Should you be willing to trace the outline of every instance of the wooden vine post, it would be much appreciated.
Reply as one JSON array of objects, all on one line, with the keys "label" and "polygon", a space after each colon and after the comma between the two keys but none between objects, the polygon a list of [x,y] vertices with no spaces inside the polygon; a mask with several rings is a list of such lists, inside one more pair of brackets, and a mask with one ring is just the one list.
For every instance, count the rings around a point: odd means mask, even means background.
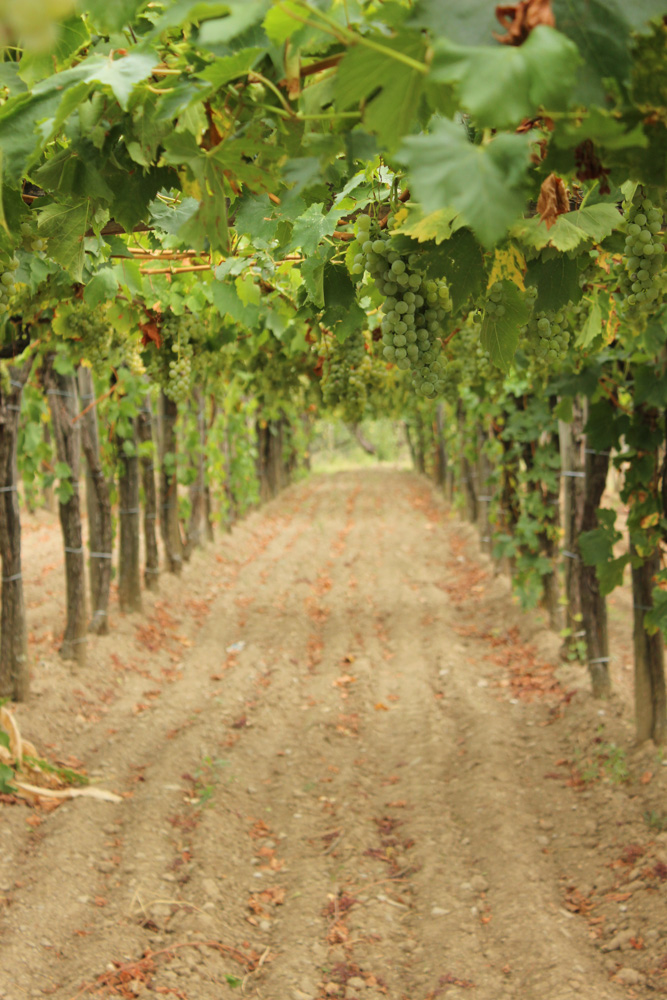
[{"label": "wooden vine post", "polygon": [[109,628],[108,616],[112,562],[113,537],[109,486],[101,464],[98,421],[91,368],[80,366],[78,373],[78,386],[81,405],[81,412],[78,419],[81,427],[81,442],[86,461],[86,500],[88,519],[89,573],[92,607],[92,616],[88,631],[101,635],[108,634]]},{"label": "wooden vine post", "polygon": [[569,632],[568,644],[572,649],[576,648],[578,639],[586,636],[582,624],[580,587],[581,575],[578,563],[580,559],[577,549],[577,541],[582,521],[584,498],[584,413],[580,398],[576,397],[572,402],[573,410],[571,423],[559,422],[559,438],[560,446],[563,507],[562,511],[563,543],[562,547],[564,588],[566,600],[565,609],[565,623]]},{"label": "wooden vine post", "polygon": [[178,415],[177,404],[162,391],[160,398],[160,519],[161,533],[166,554],[168,571],[180,575],[183,562],[183,545],[178,514],[177,465],[177,441],[175,429]]},{"label": "wooden vine post", "polygon": [[137,437],[135,421],[129,420],[131,435],[123,437],[117,436],[117,447],[119,459],[119,471],[118,475],[120,540],[119,553],[119,603],[122,612],[133,612],[140,611],[142,607],[140,558],[140,527],[139,460],[137,452]]},{"label": "wooden vine post", "polygon": [[61,490],[64,485],[63,478],[69,482],[71,493],[65,500],[59,500],[59,516],[64,540],[66,584],[66,620],[64,637],[59,653],[64,659],[76,661],[81,667],[86,663],[87,629],[85,571],[79,489],[81,442],[81,426],[78,420],[77,405],[76,376],[59,374],[54,367],[54,354],[45,359],[44,378],[51,414],[58,461],[69,467],[70,473],[69,477],[61,477]]},{"label": "wooden vine post", "polygon": [[197,431],[197,443],[196,450],[192,458],[196,471],[195,479],[189,487],[190,507],[190,514],[186,530],[186,536],[184,548],[184,559],[189,559],[194,548],[202,545],[202,526],[204,518],[206,474],[206,430],[205,401],[204,396],[200,388],[195,386],[192,395],[192,402]]},{"label": "wooden vine post", "polygon": [[27,633],[21,559],[21,529],[18,491],[17,443],[21,396],[33,363],[31,358],[21,364],[9,366],[6,373],[7,381],[0,389],[0,554],[2,569],[1,609],[0,618],[0,696],[19,701],[27,699],[30,684],[27,639]]},{"label": "wooden vine post", "polygon": [[[587,662],[594,698],[606,698],[611,693],[611,678],[609,670],[609,643],[606,600],[601,593],[595,566],[588,566],[580,559],[575,562],[578,569],[578,590],[581,612],[581,630],[585,632]],[[598,452],[586,447],[584,467],[585,472],[583,506],[578,534],[598,528],[597,512],[605,489],[609,465],[609,452]]]},{"label": "wooden vine post", "polygon": [[667,738],[667,706],[665,682],[664,649],[664,638],[661,631],[649,632],[645,625],[646,612],[653,608],[653,596],[654,578],[661,568],[661,554],[658,545],[649,556],[640,557],[635,547],[631,545],[631,553],[636,563],[632,568],[634,666],[636,734],[639,742],[651,739],[657,744],[663,744]]},{"label": "wooden vine post", "polygon": [[136,419],[137,440],[141,451],[141,471],[144,506],[143,524],[145,552],[144,582],[147,590],[157,592],[159,585],[159,556],[156,531],[157,511],[157,498],[155,480],[155,474],[153,424],[153,414],[149,397],[147,395]]}]

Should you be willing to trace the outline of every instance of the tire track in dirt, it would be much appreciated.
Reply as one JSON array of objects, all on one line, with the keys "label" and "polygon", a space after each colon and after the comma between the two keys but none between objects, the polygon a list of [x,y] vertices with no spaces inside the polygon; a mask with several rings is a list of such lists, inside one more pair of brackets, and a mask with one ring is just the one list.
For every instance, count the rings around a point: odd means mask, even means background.
[{"label": "tire track in dirt", "polygon": [[42,995],[71,1000],[86,981],[102,996],[146,997],[161,993],[187,1000],[217,1000],[238,990],[254,1000],[372,999],[431,1000],[468,994],[478,1000],[573,1000],[581,994],[607,1000],[628,996],[608,975],[582,924],[563,910],[560,874],[542,842],[552,806],[543,796],[545,762],[553,752],[548,729],[539,730],[545,746],[532,746],[546,711],[507,700],[504,671],[463,618],[461,590],[483,589],[483,575],[458,560],[457,535],[426,483],[404,473],[347,473],[294,487],[222,542],[219,553],[202,559],[199,572],[216,573],[195,642],[147,709],[132,713],[143,679],[134,675],[100,722],[80,735],[74,750],[130,796],[120,807],[81,801],[62,807],[15,847],[26,875],[1,923],[0,996],[5,1000]]}]

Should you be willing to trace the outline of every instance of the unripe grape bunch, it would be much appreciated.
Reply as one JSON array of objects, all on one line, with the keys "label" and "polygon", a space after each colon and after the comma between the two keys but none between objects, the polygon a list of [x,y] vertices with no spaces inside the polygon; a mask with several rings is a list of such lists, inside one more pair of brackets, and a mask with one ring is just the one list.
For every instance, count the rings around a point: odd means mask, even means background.
[{"label": "unripe grape bunch", "polygon": [[0,318],[10,314],[10,305],[14,291],[15,281],[15,272],[19,266],[19,260],[15,257],[10,260],[8,267],[0,273]]},{"label": "unripe grape bunch", "polygon": [[113,335],[113,330],[100,311],[93,309],[80,299],[72,299],[57,319],[57,332],[71,343],[71,351],[78,361],[85,361],[96,371],[103,372],[107,370]]},{"label": "unripe grape bunch", "polygon": [[384,358],[402,370],[411,370],[414,390],[427,397],[433,397],[441,393],[444,387],[444,365],[440,357],[443,322],[451,307],[448,285],[443,279],[429,280],[418,269],[419,255],[414,253],[402,254],[392,247],[390,234],[378,226],[368,215],[362,214],[356,219],[355,232],[362,251],[355,256],[351,270],[354,275],[361,276],[366,270],[385,299],[382,308],[383,318],[381,324]]},{"label": "unripe grape bunch", "polygon": [[346,422],[357,423],[363,419],[367,401],[367,372],[365,368],[367,355],[363,331],[356,331],[341,344],[335,337],[327,337],[321,385],[324,404],[330,407],[340,406]]},{"label": "unripe grape bunch", "polygon": [[[16,280],[15,273],[21,264],[17,256],[12,256],[6,266],[0,265],[0,290],[0,320],[11,313],[11,303],[14,296]],[[43,252],[46,247],[46,242],[35,234],[34,226],[26,222],[21,224],[20,231],[23,249],[30,252],[37,253]]]},{"label": "unripe grape bunch", "polygon": [[624,256],[617,270],[620,289],[627,307],[643,309],[654,306],[665,294],[665,248],[661,234],[663,227],[663,213],[639,188],[631,202],[625,202],[623,207],[626,221],[626,234]]},{"label": "unripe grape bunch", "polygon": [[[533,360],[540,371],[551,369],[566,359],[571,337],[570,326],[565,308],[554,311],[540,310],[532,313],[530,320],[521,330],[521,334],[525,351]],[[537,287],[529,286],[526,291],[526,300],[533,307],[537,296]]]}]

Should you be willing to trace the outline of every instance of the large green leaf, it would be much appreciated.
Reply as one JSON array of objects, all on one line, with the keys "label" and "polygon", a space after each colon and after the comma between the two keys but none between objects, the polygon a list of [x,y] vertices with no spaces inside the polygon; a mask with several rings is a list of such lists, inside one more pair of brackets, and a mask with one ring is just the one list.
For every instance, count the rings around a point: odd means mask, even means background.
[{"label": "large green leaf", "polygon": [[480,124],[498,128],[507,127],[535,114],[541,107],[556,111],[565,109],[576,78],[576,72],[580,59],[576,46],[567,38],[552,28],[541,26],[532,31],[527,41],[522,46],[466,47],[441,39],[435,43],[430,78],[443,83],[458,83],[462,105]]},{"label": "large green leaf", "polygon": [[342,111],[358,107],[363,111],[363,121],[367,129],[376,133],[385,146],[393,150],[401,137],[409,131],[415,120],[424,83],[424,74],[396,58],[392,53],[408,56],[421,63],[425,52],[425,40],[417,33],[405,32],[398,40],[382,40],[383,51],[377,51],[360,44],[349,48],[338,67],[335,90],[337,108]]},{"label": "large green leaf", "polygon": [[589,312],[587,317],[583,325],[577,333],[576,342],[576,346],[585,350],[591,345],[602,332],[602,312],[600,307],[598,290],[596,289],[593,295]]},{"label": "large green leaf", "polygon": [[145,4],[147,0],[94,0],[81,0],[79,5],[95,27],[103,33],[117,32],[134,20],[137,13]]},{"label": "large green leaf", "polygon": [[300,249],[306,257],[314,253],[319,243],[324,237],[332,235],[341,216],[346,214],[345,210],[333,210],[323,215],[323,204],[317,203],[312,205],[296,220],[289,245],[287,251]]},{"label": "large green leaf", "polygon": [[615,528],[616,512],[608,509],[599,509],[598,514],[599,528],[580,534],[578,541],[579,550],[585,565],[595,566],[601,594],[607,595],[623,582],[624,571],[630,559],[629,552],[615,559],[614,554],[614,546],[622,537],[621,533]]},{"label": "large green leaf", "polygon": [[49,256],[62,266],[72,277],[75,281],[81,281],[84,261],[84,235],[90,226],[92,220],[91,203],[86,199],[74,205],[53,204],[45,207],[38,215],[38,227],[40,236],[49,240],[48,250]]},{"label": "large green leaf", "polygon": [[524,187],[529,166],[529,140],[526,135],[501,134],[483,146],[470,144],[463,126],[445,119],[437,122],[430,134],[406,138],[397,154],[410,170],[410,188],[427,213],[451,206],[457,209],[484,245],[491,246],[501,240],[524,207],[525,199]]},{"label": "large green leaf", "polygon": [[150,76],[158,60],[156,54],[150,50],[129,52],[126,56],[113,60],[99,56],[93,57],[82,64],[87,66],[87,71],[84,78],[85,82],[96,82],[109,86],[119,104],[123,109],[127,111],[130,97],[135,86]]},{"label": "large green leaf", "polygon": [[234,321],[247,328],[252,328],[257,324],[259,317],[259,308],[253,304],[244,305],[239,296],[234,283],[226,280],[212,282],[209,287],[213,303],[221,316],[228,316]]},{"label": "large green leaf", "polygon": [[561,214],[552,227],[548,228],[537,216],[522,220],[512,229],[512,233],[523,243],[536,249],[542,249],[550,245],[563,252],[577,249],[582,243],[591,240],[599,243],[613,232],[622,223],[622,218],[616,206],[608,203],[600,203],[583,209]]},{"label": "large green leaf", "polygon": [[430,30],[433,34],[444,36],[460,44],[477,45],[493,42],[493,32],[502,33],[494,12],[494,5],[484,0],[417,0],[413,15],[408,23],[414,26]]},{"label": "large green leaf", "polygon": [[645,29],[650,19],[661,18],[666,12],[663,0],[634,0],[630,4],[624,0],[553,0],[553,10],[559,30],[568,35],[577,46],[583,58],[580,70],[579,96],[584,103],[604,105],[611,89],[607,81],[614,81],[624,89],[629,83],[632,66],[630,51],[633,31]]},{"label": "large green leaf", "polygon": [[[0,111],[0,145],[3,151],[3,167],[7,179],[17,185],[31,163],[38,159],[40,151],[58,132],[68,117],[87,96],[95,82],[109,87],[123,109],[127,109],[134,86],[149,76],[157,61],[156,54],[144,49],[113,61],[98,54],[84,60],[71,69],[50,76],[36,84],[31,93],[22,94],[7,101]],[[49,122],[45,128],[39,128],[41,122]]]},{"label": "large green leaf", "polygon": [[518,346],[520,331],[529,318],[530,308],[519,288],[513,282],[502,280],[504,313],[500,316],[496,313],[485,315],[481,332],[481,342],[494,364],[503,372],[509,371],[513,357]]},{"label": "large green leaf", "polygon": [[562,253],[550,259],[546,260],[539,258],[528,264],[526,279],[527,283],[536,286],[538,290],[535,306],[536,310],[556,311],[570,303],[577,303],[582,298],[582,291],[578,281],[580,272],[575,259],[571,259]]},{"label": "large green leaf", "polygon": [[84,291],[84,300],[93,308],[103,303],[114,301],[118,291],[119,283],[117,274],[112,266],[105,266],[99,270],[86,285]]},{"label": "large green leaf", "polygon": [[423,262],[427,275],[432,278],[445,277],[448,281],[453,309],[455,313],[469,303],[474,303],[480,292],[485,278],[485,269],[482,248],[469,229],[460,229],[449,239],[436,248],[432,248],[424,255]]},{"label": "large green leaf", "polygon": [[17,789],[11,782],[15,778],[15,774],[13,770],[10,766],[0,762],[0,793],[7,795],[15,793]]},{"label": "large green leaf", "polygon": [[651,634],[661,630],[667,636],[667,592],[657,587],[652,591],[652,601],[653,607],[646,615],[644,621]]},{"label": "large green leaf", "polygon": [[245,76],[256,63],[263,50],[257,47],[253,47],[241,50],[233,55],[217,59],[198,75],[211,84],[216,91],[226,83],[240,76]]},{"label": "large green leaf", "polygon": [[199,36],[199,42],[203,47],[216,46],[226,44],[260,23],[271,6],[271,0],[230,0],[225,6],[227,10],[226,16],[207,20],[201,26]]}]

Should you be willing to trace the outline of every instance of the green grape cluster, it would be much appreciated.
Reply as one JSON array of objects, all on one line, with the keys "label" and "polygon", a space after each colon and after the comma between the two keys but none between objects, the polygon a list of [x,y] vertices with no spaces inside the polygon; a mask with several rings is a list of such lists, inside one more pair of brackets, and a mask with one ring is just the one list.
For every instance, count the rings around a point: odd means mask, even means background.
[{"label": "green grape cluster", "polygon": [[663,218],[662,211],[654,205],[651,199],[645,196],[638,190],[631,202],[625,202],[623,207],[626,221],[625,253],[618,270],[619,288],[628,307],[644,307],[654,305],[664,294],[664,277],[665,271],[664,244],[660,235],[663,227]]},{"label": "green grape cluster", "polygon": [[160,320],[161,349],[151,351],[146,368],[151,379],[163,388],[165,395],[176,403],[183,403],[189,399],[195,376],[196,359],[193,344],[200,340],[202,324],[199,318],[190,314],[177,316],[169,310],[163,314]]},{"label": "green grape cluster", "polygon": [[489,315],[499,318],[505,314],[506,310],[504,302],[504,289],[501,281],[496,281],[488,291],[484,305],[484,312]]},{"label": "green grape cluster", "polygon": [[434,397],[442,391],[444,366],[440,358],[441,342],[439,338],[445,317],[452,309],[448,286],[444,280],[428,280],[417,268],[419,257],[413,253],[402,255],[392,247],[390,234],[383,230],[366,215],[361,214],[357,220],[355,230],[362,251],[355,256],[351,269],[353,274],[361,275],[367,270],[385,300],[382,306],[383,317],[381,325],[384,358],[402,370],[411,370],[414,390],[427,397]]},{"label": "green grape cluster", "polygon": [[54,324],[57,332],[71,344],[72,353],[76,361],[85,361],[96,371],[106,370],[112,343],[113,329],[100,312],[92,309],[81,299],[73,299],[58,317],[57,324]]},{"label": "green grape cluster", "polygon": [[566,322],[566,317],[563,310],[551,313],[543,311],[538,312],[534,318],[537,335],[536,355],[538,359],[551,363],[565,360],[570,339],[570,332]]},{"label": "green grape cluster", "polygon": [[168,381],[164,388],[165,395],[178,404],[186,402],[190,398],[192,379],[192,349],[190,344],[173,344],[171,349],[175,356],[170,359],[168,365]]},{"label": "green grape cluster", "polygon": [[124,361],[131,373],[137,376],[143,376],[146,372],[146,368],[142,356],[140,342],[134,337],[131,342],[124,344]]},{"label": "green grape cluster", "polygon": [[[528,323],[521,330],[521,334],[528,351],[528,355],[533,357],[539,369],[552,368],[566,359],[571,338],[571,334],[568,317],[564,309],[556,311],[549,311],[541,310],[533,313]],[[529,301],[535,299],[536,291],[528,297]]]},{"label": "green grape cluster", "polygon": [[267,341],[247,360],[246,365],[247,370],[252,373],[254,390],[258,398],[264,402],[272,404],[299,389],[299,377],[294,358],[290,358],[286,355],[280,342],[274,335],[270,335]]},{"label": "green grape cluster", "polygon": [[487,383],[499,374],[498,370],[493,364],[487,350],[483,347],[482,343],[478,340],[475,349],[474,357],[476,373],[476,381],[479,382]]},{"label": "green grape cluster", "polygon": [[15,256],[10,262],[8,268],[0,274],[0,317],[5,316],[10,312],[10,303],[13,296],[15,284],[15,272],[19,266],[19,260]]},{"label": "green grape cluster", "polygon": [[46,248],[46,241],[42,238],[38,236],[35,228],[30,222],[23,222],[20,227],[21,236],[24,250],[36,253],[43,252]]},{"label": "green grape cluster", "polygon": [[464,374],[464,362],[458,357],[453,357],[446,365],[444,369],[442,379],[443,383],[441,394],[446,401],[453,404],[458,400],[460,388],[463,382]]},{"label": "green grape cluster", "polygon": [[[499,371],[493,364],[489,355],[481,341],[481,334],[483,314],[480,310],[470,310],[453,340],[451,346],[454,353],[454,359],[450,364],[458,363],[459,371],[459,383],[479,390],[489,383],[493,378],[499,377]],[[494,306],[502,303],[493,299]],[[458,391],[454,393],[454,399],[458,395]]]},{"label": "green grape cluster", "polygon": [[323,364],[321,385],[323,400],[326,406],[333,407],[340,406],[343,417],[347,422],[356,423],[363,419],[368,397],[367,388],[370,360],[367,356],[365,339],[362,331],[356,331],[342,344],[334,337],[328,338],[327,349]]}]

